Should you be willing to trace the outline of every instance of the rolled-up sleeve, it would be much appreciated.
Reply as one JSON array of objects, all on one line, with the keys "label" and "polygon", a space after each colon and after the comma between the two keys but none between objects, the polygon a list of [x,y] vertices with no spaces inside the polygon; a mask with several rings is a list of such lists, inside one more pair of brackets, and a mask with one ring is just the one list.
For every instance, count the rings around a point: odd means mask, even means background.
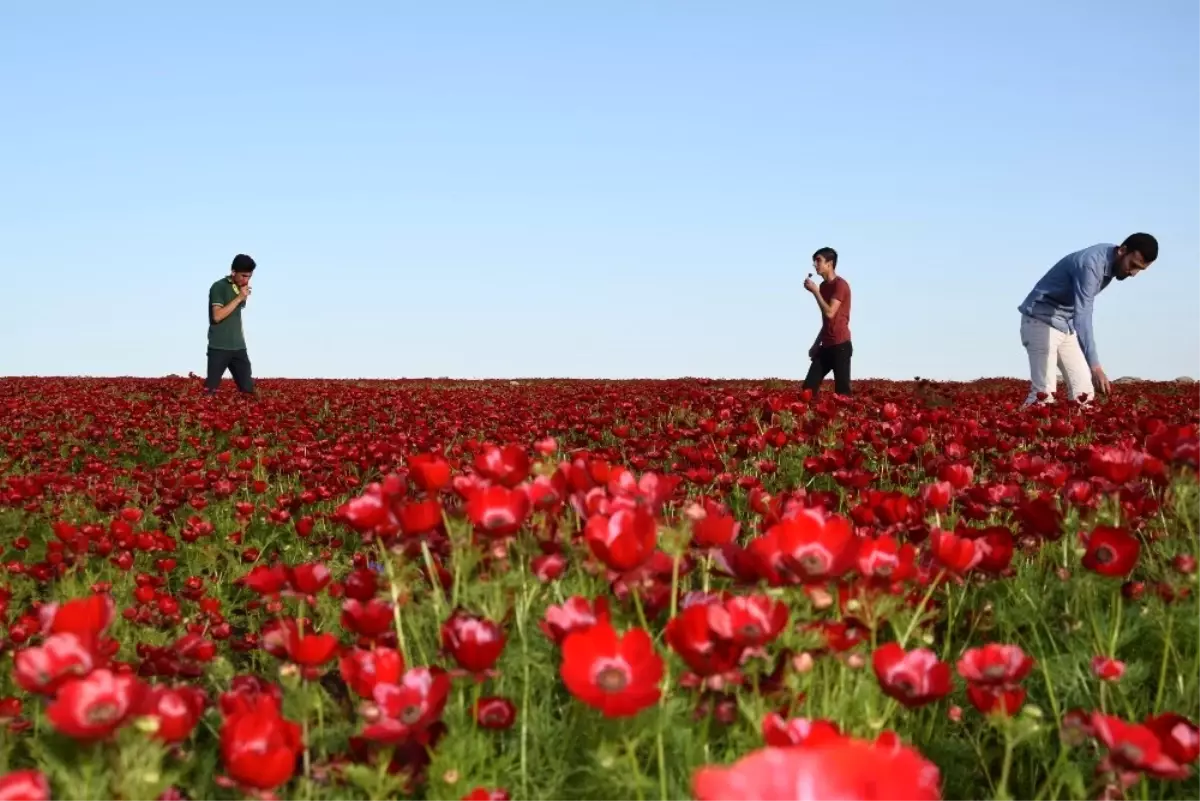
[{"label": "rolled-up sleeve", "polygon": [[1102,285],[1106,264],[1102,258],[1093,257],[1080,260],[1074,271],[1074,324],[1081,348],[1089,367],[1094,368],[1100,364],[1093,328],[1093,314],[1094,300]]}]

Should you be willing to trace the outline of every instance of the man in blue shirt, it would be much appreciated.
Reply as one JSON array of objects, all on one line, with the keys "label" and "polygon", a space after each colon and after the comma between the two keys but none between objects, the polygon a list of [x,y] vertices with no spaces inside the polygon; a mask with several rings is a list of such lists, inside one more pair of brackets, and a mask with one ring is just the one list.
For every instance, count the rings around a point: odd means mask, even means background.
[{"label": "man in blue shirt", "polygon": [[1051,401],[1056,387],[1058,369],[1062,368],[1071,401],[1092,396],[1096,388],[1107,394],[1112,387],[1100,363],[1093,333],[1092,314],[1095,297],[1114,279],[1122,281],[1138,274],[1150,266],[1158,257],[1158,242],[1151,234],[1135,233],[1127,238],[1122,245],[1098,244],[1065,256],[1042,277],[1018,308],[1021,313],[1021,338],[1030,360],[1031,387],[1025,403],[1032,404],[1042,395]]}]

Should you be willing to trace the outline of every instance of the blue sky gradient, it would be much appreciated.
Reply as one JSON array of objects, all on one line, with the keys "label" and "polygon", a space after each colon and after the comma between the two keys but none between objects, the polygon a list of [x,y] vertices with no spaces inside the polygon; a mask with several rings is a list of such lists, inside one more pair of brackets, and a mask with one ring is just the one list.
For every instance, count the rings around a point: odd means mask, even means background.
[{"label": "blue sky gradient", "polygon": [[1143,229],[1159,237],[1163,255],[1147,274],[1107,289],[1097,301],[1095,331],[1107,374],[1164,379],[1200,372],[1200,21],[1195,0],[1015,2],[780,2],[233,3],[26,3],[0,11],[0,183],[0,259],[7,287],[0,374],[162,375],[204,370],[207,289],[240,251],[260,264],[244,323],[256,375],[298,377],[802,377],[820,316],[802,285],[813,249],[833,245],[852,289],[856,377],[967,379],[1028,373],[1015,308],[1045,269],[1067,252]]}]

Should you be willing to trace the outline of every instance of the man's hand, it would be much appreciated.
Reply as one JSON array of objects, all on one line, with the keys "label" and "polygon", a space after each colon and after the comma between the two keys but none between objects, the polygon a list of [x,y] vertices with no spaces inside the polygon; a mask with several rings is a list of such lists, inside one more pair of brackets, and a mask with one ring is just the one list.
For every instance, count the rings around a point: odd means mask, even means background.
[{"label": "man's hand", "polygon": [[1097,391],[1107,395],[1111,392],[1112,386],[1102,367],[1098,365],[1092,368],[1093,383]]},{"label": "man's hand", "polygon": [[240,293],[239,297],[243,300],[247,299],[250,295],[252,291],[250,284],[246,284],[246,285],[240,288]]},{"label": "man's hand", "polygon": [[819,290],[817,284],[813,282],[811,278],[806,278],[806,279],[803,285],[805,289],[811,293],[816,294]]}]

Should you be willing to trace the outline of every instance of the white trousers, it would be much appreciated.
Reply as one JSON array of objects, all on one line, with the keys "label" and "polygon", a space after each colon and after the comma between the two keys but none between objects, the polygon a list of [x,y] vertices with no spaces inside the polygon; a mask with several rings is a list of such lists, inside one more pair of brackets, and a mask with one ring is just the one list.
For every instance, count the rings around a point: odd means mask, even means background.
[{"label": "white trousers", "polygon": [[1046,402],[1053,402],[1060,368],[1067,384],[1069,397],[1073,402],[1085,394],[1089,400],[1094,397],[1094,389],[1090,370],[1076,335],[1066,334],[1043,322],[1022,314],[1020,333],[1022,343],[1028,354],[1030,368],[1031,386],[1024,405],[1036,404],[1038,393],[1046,394]]}]

